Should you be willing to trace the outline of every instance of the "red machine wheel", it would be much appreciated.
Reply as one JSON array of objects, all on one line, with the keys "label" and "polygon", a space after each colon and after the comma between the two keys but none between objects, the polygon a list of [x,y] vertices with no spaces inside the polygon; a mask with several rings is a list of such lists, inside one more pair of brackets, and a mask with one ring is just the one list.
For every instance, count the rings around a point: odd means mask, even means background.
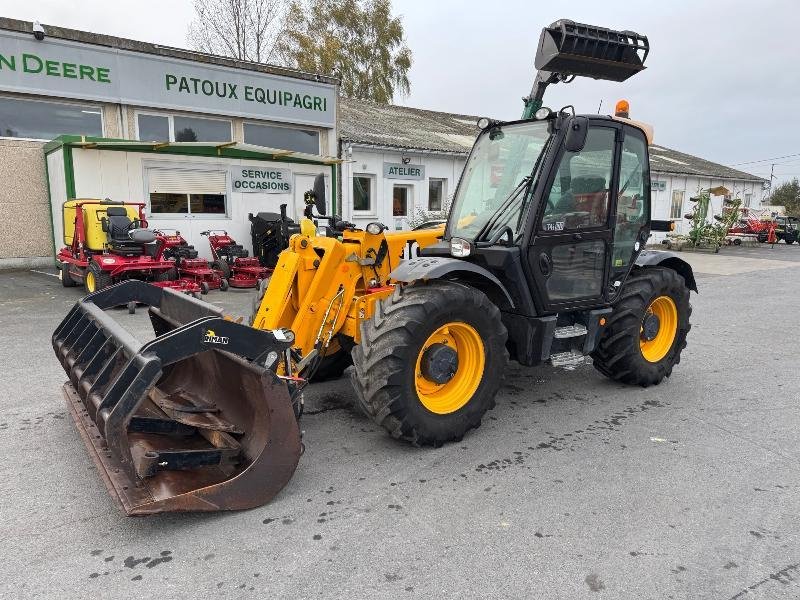
[{"label": "red machine wheel", "polygon": [[229,283],[227,279],[223,277],[220,281],[220,285],[219,289],[224,292],[228,290],[229,288]]},{"label": "red machine wheel", "polygon": [[208,283],[204,281],[200,283],[201,293],[201,294],[205,295],[209,293],[210,289],[210,287]]},{"label": "red machine wheel", "polygon": [[69,263],[64,262],[60,262],[58,267],[59,271],[59,278],[61,281],[63,287],[74,287],[76,284],[75,280],[73,280],[69,272]]}]

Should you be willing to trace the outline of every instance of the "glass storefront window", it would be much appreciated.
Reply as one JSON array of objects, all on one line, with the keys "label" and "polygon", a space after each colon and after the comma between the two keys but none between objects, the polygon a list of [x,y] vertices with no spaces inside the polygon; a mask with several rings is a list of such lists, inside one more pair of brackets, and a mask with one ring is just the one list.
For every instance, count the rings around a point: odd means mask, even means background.
[{"label": "glass storefront window", "polygon": [[274,148],[283,149],[312,154],[320,154],[319,132],[311,130],[305,130],[254,123],[244,123],[244,143]]},{"label": "glass storefront window", "polygon": [[138,131],[138,139],[144,141],[170,141],[170,135],[169,116],[142,114],[137,115]]},{"label": "glass storefront window", "polygon": [[18,98],[0,97],[0,137],[23,138],[46,140],[51,140],[61,135],[83,135],[100,137],[103,133],[101,108],[87,105],[77,105]]},{"label": "glass storefront window", "polygon": [[191,117],[173,116],[174,128],[174,141],[179,142],[226,142],[232,140],[231,121]]}]

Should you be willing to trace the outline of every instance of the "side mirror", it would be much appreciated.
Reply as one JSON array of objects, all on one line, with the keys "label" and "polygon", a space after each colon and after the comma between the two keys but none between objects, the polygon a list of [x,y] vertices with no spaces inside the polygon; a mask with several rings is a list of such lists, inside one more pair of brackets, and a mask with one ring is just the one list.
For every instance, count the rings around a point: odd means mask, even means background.
[{"label": "side mirror", "polygon": [[313,191],[315,198],[314,202],[318,215],[326,215],[326,209],[325,180],[324,174],[319,174],[315,177]]},{"label": "side mirror", "polygon": [[573,152],[580,152],[583,148],[586,141],[588,129],[588,118],[580,116],[574,116],[566,123],[567,130],[564,145],[566,151]]}]

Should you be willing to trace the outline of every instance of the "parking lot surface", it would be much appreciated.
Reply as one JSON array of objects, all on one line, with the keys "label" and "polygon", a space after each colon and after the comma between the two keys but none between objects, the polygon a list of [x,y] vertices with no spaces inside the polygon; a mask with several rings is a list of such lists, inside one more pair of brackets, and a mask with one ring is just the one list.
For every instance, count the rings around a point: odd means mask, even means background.
[{"label": "parking lot surface", "polygon": [[[681,362],[669,380],[651,389],[630,388],[607,380],[588,365],[571,371],[511,366],[495,409],[460,443],[422,450],[395,441],[351,408],[353,394],[348,378],[310,386],[302,424],[307,449],[291,482],[269,505],[243,512],[126,518],[112,503],[71,421],[60,392],[65,376],[52,351],[49,336],[81,291],[62,288],[52,271],[0,273],[0,456],[1,597],[6,598],[593,598],[797,598],[800,594],[800,351],[796,325],[800,292],[800,247],[779,247],[726,248],[719,254],[683,253],[696,268],[700,295],[692,295],[693,325]],[[252,291],[212,292],[207,298],[235,314],[248,314]],[[146,311],[114,312],[137,335],[147,330]]]}]

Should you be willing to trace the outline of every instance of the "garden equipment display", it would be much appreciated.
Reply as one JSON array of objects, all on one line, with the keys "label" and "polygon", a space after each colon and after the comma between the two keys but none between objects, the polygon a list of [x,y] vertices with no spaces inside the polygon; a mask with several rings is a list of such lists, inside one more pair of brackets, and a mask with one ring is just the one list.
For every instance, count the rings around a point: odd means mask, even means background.
[{"label": "garden equipment display", "polygon": [[776,234],[777,223],[774,218],[770,217],[764,218],[748,214],[727,230],[729,235],[751,235],[755,237],[759,243],[775,243],[778,238]]},{"label": "garden equipment display", "polygon": [[[648,144],[652,142],[652,128],[629,119],[627,102],[614,116],[578,115],[568,108],[554,112],[540,106],[545,87],[577,75],[620,81],[642,69],[649,47],[647,37],[560,20],[543,31],[535,61],[540,70],[522,120],[506,122],[479,120],[480,131],[459,182],[445,226],[394,233],[375,221],[362,230],[337,215],[326,215],[325,182],[321,174],[308,194],[299,234],[291,237],[259,299],[248,328],[225,319],[209,304],[165,290],[140,301],[150,305],[156,338],[143,346],[121,331],[101,309],[142,297],[139,288],[119,286],[79,302],[55,333],[54,346],[72,381],[66,387],[75,418],[119,496],[130,491],[132,482],[151,494],[165,488],[151,478],[182,475],[183,493],[193,499],[208,488],[207,473],[173,440],[158,438],[190,427],[200,454],[222,478],[221,463],[230,475],[247,462],[225,459],[255,430],[282,437],[251,452],[287,466],[279,478],[238,476],[263,495],[246,499],[251,506],[284,484],[300,450],[294,416],[302,414],[302,387],[324,370],[333,373],[351,363],[357,406],[395,438],[433,447],[463,438],[494,405],[510,357],[527,366],[545,363],[570,368],[590,359],[602,374],[621,382],[642,386],[660,384],[678,364],[690,327],[690,290],[698,291],[691,267],[673,253],[642,250],[651,231],[671,231],[671,222],[651,220]],[[203,507],[237,508],[246,498],[221,494]],[[183,503],[151,504],[148,511],[188,509]],[[314,220],[326,222],[329,235],[319,235]],[[126,469],[127,478],[118,480],[110,467]],[[232,377],[228,364],[240,371]]]},{"label": "garden equipment display", "polygon": [[212,268],[221,273],[231,287],[238,288],[254,288],[258,286],[259,282],[269,277],[271,269],[262,266],[257,258],[248,256],[249,253],[223,230],[211,230],[202,232],[200,234],[208,237],[213,259]]},{"label": "garden equipment display", "polygon": [[159,282],[159,285],[180,288],[182,284],[170,282],[174,263],[163,256],[165,242],[149,229],[143,211],[144,203],[89,199],[68,200],[62,207],[64,245],[55,257],[63,287],[71,287],[82,283],[89,294],[124,279],[138,279]]},{"label": "garden equipment display", "polygon": [[214,268],[204,259],[198,257],[198,251],[181,236],[180,231],[174,230],[158,230],[157,232],[165,241],[164,257],[174,261],[174,279],[184,282],[188,286],[197,287],[201,294],[206,294],[211,290],[227,291],[229,284],[224,272]]},{"label": "garden equipment display", "polygon": [[283,203],[280,207],[280,213],[262,212],[248,215],[251,225],[251,238],[254,257],[258,258],[261,267],[274,268],[277,263],[278,257],[281,251],[288,247],[289,238],[300,231],[299,226],[287,216],[287,205]]}]

